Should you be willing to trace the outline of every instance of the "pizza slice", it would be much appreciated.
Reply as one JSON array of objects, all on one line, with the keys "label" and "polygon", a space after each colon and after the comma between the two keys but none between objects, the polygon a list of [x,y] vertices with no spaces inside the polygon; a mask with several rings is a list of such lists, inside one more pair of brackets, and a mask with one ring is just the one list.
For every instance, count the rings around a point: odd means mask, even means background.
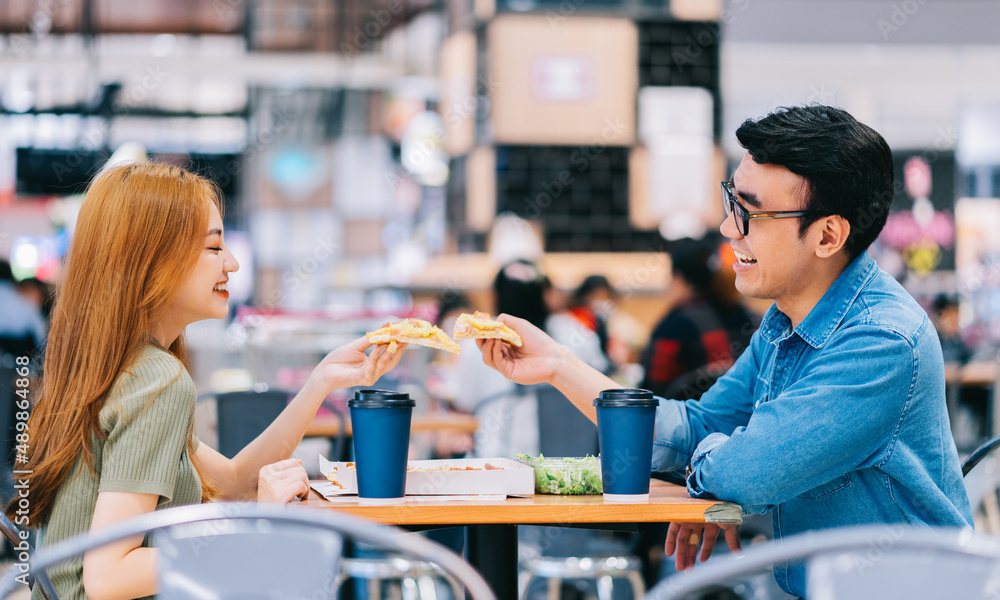
[{"label": "pizza slice", "polygon": [[522,347],[521,337],[508,326],[493,319],[489,314],[477,311],[473,314],[465,313],[457,317],[453,335],[454,339],[499,339],[509,343],[516,347]]},{"label": "pizza slice", "polygon": [[374,344],[390,344],[388,351],[395,351],[395,343],[417,344],[454,353],[459,353],[459,347],[444,331],[425,320],[409,318],[395,323],[387,323],[381,328],[373,332],[367,332],[367,339]]}]

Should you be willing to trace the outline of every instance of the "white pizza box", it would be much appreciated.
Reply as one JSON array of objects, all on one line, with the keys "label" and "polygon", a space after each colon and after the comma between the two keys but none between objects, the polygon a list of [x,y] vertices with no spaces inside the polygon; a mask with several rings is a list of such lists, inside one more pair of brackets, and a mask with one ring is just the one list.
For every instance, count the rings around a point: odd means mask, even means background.
[{"label": "white pizza box", "polygon": [[[476,458],[471,459],[423,460],[409,461],[408,465],[415,469],[431,469],[445,467],[472,467],[480,470],[432,471],[408,471],[406,478],[405,495],[503,495],[526,496],[534,494],[534,471],[531,467],[507,458]],[[320,455],[320,472],[325,476],[335,471],[337,482],[343,486],[340,494],[357,494],[356,471],[345,462],[332,462]],[[487,463],[500,469],[485,469]]]}]

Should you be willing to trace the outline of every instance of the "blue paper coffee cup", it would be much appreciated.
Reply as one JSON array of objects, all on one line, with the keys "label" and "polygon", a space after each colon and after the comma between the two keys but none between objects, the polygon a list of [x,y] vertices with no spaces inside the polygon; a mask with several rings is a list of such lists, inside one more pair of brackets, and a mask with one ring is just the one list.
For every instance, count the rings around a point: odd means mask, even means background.
[{"label": "blue paper coffee cup", "polygon": [[604,493],[605,500],[623,502],[641,502],[648,501],[654,433],[655,413],[658,401],[649,390],[637,389],[613,389],[602,391],[592,404],[596,407]]},{"label": "blue paper coffee cup", "polygon": [[411,417],[415,401],[406,393],[383,390],[366,389],[356,391],[354,399],[348,401],[351,417],[359,500],[373,500],[379,503],[401,502],[404,496]]}]

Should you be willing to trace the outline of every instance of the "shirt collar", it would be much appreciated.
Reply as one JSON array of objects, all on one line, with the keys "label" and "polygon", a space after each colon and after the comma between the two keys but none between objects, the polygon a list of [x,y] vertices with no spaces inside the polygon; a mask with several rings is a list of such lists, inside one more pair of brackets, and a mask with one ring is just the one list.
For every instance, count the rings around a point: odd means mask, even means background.
[{"label": "shirt collar", "polygon": [[[801,338],[815,348],[821,348],[837,328],[865,285],[874,275],[877,270],[877,263],[866,250],[853,260],[829,288],[817,304],[795,330]],[[791,335],[789,318],[772,304],[762,320],[760,328],[761,336],[769,342]]]}]

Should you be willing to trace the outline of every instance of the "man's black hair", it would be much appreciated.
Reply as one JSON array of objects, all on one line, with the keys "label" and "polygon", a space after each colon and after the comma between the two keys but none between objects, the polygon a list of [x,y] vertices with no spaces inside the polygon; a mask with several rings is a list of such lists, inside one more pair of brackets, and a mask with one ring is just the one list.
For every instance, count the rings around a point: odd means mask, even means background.
[{"label": "man's black hair", "polygon": [[806,179],[808,185],[804,210],[815,213],[800,218],[799,235],[803,236],[810,225],[823,216],[839,215],[850,223],[850,233],[844,247],[850,260],[864,252],[878,236],[885,224],[894,194],[894,176],[891,150],[883,137],[871,128],[859,122],[843,110],[827,106],[782,107],[758,120],[747,119],[736,131],[736,137],[757,164],[772,164],[784,167]]}]

